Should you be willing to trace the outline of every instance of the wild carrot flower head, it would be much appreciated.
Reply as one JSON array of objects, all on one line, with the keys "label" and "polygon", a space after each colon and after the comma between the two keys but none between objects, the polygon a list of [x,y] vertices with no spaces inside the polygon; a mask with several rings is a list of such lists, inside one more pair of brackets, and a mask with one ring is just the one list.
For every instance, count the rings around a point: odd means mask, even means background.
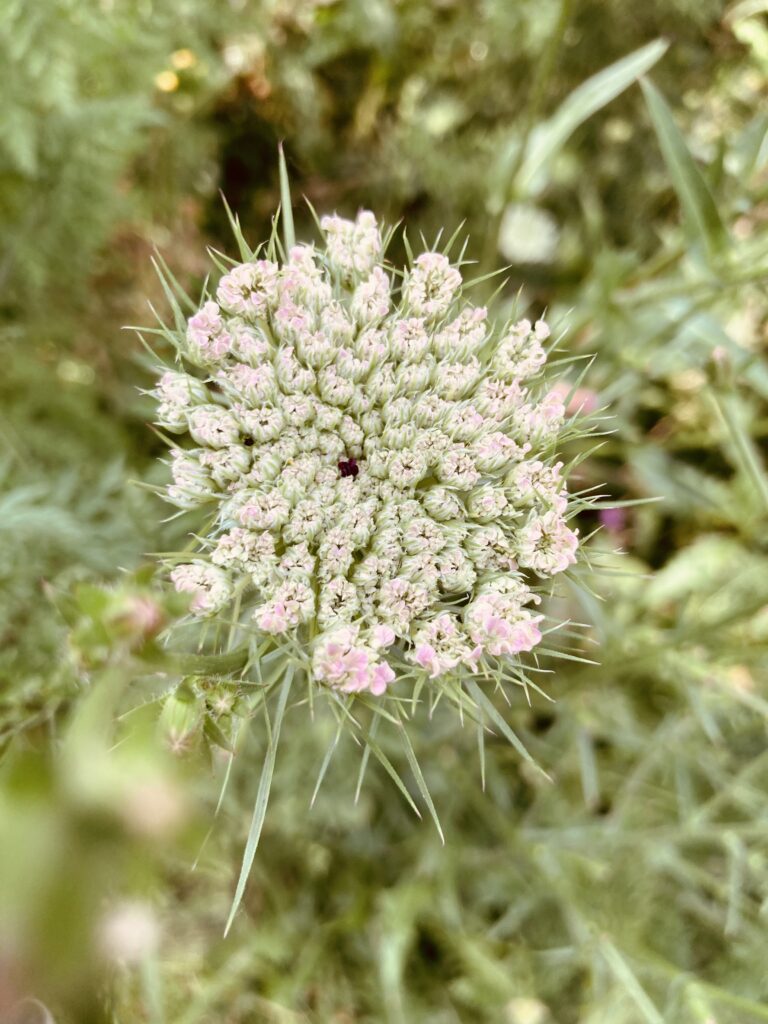
[{"label": "wild carrot flower head", "polygon": [[462,294],[462,272],[443,252],[423,252],[400,275],[385,263],[381,233],[373,214],[363,211],[352,221],[336,216],[322,218],[323,245],[294,245],[283,260],[256,257],[225,269],[212,294],[188,320],[178,369],[163,371],[155,390],[158,424],[188,439],[172,450],[168,500],[182,509],[208,505],[210,524],[193,559],[175,564],[170,577],[178,590],[191,594],[191,614],[211,617],[236,606],[260,634],[296,639],[294,648],[307,652],[307,669],[318,683],[344,692],[381,694],[401,676],[430,678],[475,673],[534,648],[542,638],[536,583],[567,569],[575,561],[579,537],[569,524],[569,498],[555,450],[566,412],[560,394],[543,383],[550,329],[543,321],[494,324]]}]

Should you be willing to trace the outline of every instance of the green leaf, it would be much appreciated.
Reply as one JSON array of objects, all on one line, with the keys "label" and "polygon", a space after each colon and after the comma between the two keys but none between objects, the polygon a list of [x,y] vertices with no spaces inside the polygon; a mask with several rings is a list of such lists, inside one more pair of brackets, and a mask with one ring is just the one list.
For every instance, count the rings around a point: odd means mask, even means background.
[{"label": "green leaf", "polygon": [[281,726],[294,673],[294,668],[291,664],[287,670],[280,689],[275,717],[259,784],[255,806],[235,894],[224,933],[226,938],[242,899],[249,874],[251,869],[263,826],[271,787]]},{"label": "green leaf", "polygon": [[663,40],[656,40],[603,69],[576,88],[561,105],[554,115],[534,130],[514,184],[517,195],[532,195],[540,192],[546,182],[546,168],[578,127],[624,91],[630,85],[654,66],[667,50],[669,44]]},{"label": "green leaf", "polygon": [[705,179],[694,160],[663,96],[649,80],[641,80],[641,86],[662,153],[692,235],[700,239],[709,257],[713,257],[727,246],[729,237],[720,217],[715,200]]},{"label": "green leaf", "polygon": [[211,743],[221,748],[232,754],[232,744],[217,724],[210,718],[206,717],[203,728],[204,734]]},{"label": "green leaf", "polygon": [[214,675],[223,674],[229,674],[245,667],[248,662],[249,654],[248,648],[242,648],[237,650],[216,655],[182,654],[171,654],[168,660],[168,668],[180,674],[210,674]]}]

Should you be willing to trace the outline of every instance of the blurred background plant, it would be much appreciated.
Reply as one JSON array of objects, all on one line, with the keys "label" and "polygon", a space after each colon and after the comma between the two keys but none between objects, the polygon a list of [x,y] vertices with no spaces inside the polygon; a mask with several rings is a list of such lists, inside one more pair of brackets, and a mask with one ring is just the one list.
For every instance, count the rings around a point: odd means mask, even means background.
[{"label": "blurred background plant", "polygon": [[[739,1024],[768,1019],[763,943],[768,903],[766,519],[768,188],[768,29],[765,3],[597,0],[408,0],[175,0],[3,1],[0,46],[4,102],[0,138],[0,301],[2,480],[0,528],[0,1019],[81,1021],[503,1022],[507,1024]],[[556,702],[509,708],[510,721],[554,782],[530,773],[501,736],[486,737],[484,795],[474,735],[437,716],[414,739],[448,842],[415,820],[383,771],[372,763],[355,801],[360,751],[340,741],[311,814],[306,811],[334,725],[289,712],[265,830],[241,913],[227,941],[221,939],[267,741],[245,694],[228,690],[205,663],[180,665],[156,646],[155,633],[177,613],[139,567],[146,552],[174,547],[189,522],[160,523],[164,508],[129,479],[156,480],[159,444],[146,426],[145,374],[126,324],[146,322],[145,294],[163,303],[149,263],[156,246],[182,281],[199,286],[206,243],[231,248],[220,187],[252,240],[263,238],[278,197],[276,143],[286,139],[294,190],[325,212],[367,206],[428,236],[466,220],[471,254],[486,269],[511,264],[499,302],[567,318],[571,352],[598,354],[574,401],[587,409],[610,405],[612,432],[580,473],[615,499],[661,495],[661,503],[600,512],[592,551],[603,572],[563,599],[570,616],[589,625],[595,667],[560,661],[546,688]],[[311,232],[310,217],[297,210],[299,231]]]}]

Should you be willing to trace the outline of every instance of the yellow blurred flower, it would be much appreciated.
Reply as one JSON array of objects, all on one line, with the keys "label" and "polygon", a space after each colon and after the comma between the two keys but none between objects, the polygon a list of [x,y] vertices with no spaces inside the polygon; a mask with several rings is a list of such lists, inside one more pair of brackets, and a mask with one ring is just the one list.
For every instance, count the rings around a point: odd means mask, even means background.
[{"label": "yellow blurred flower", "polygon": [[197,62],[197,58],[193,51],[185,48],[175,51],[171,56],[171,63],[174,68],[178,70],[185,70],[193,67]]},{"label": "yellow blurred flower", "polygon": [[156,88],[162,92],[170,93],[176,90],[179,85],[179,78],[175,72],[167,69],[156,75],[154,80]]}]

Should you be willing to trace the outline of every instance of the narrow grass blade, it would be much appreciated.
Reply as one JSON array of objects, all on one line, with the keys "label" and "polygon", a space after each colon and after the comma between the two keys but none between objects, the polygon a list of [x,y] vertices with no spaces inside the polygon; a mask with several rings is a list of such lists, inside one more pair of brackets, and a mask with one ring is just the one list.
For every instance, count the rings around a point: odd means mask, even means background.
[{"label": "narrow grass blade", "polygon": [[234,753],[232,753],[227,760],[226,767],[216,806],[214,812],[214,817],[217,817],[222,807],[231,776],[234,760]]},{"label": "narrow grass blade", "polygon": [[714,257],[725,248],[729,241],[727,232],[721,220],[717,205],[706,181],[694,160],[663,96],[649,80],[641,80],[641,86],[662,153],[691,232],[701,240],[709,257]]},{"label": "narrow grass blade", "polygon": [[644,498],[620,500],[620,501],[609,500],[605,501],[598,500],[594,501],[589,501],[585,507],[592,509],[618,509],[650,504],[664,501],[663,496],[654,496]]},{"label": "narrow grass blade", "polygon": [[289,180],[282,142],[279,146],[279,171],[283,235],[286,255],[295,244],[295,233],[291,200]]},{"label": "narrow grass blade", "polygon": [[[366,743],[363,753],[357,781],[354,800],[355,804],[358,803],[370,755],[370,745]],[[372,721],[369,733],[369,737],[373,738],[377,732],[380,721],[380,716],[375,716]]]},{"label": "narrow grass blade", "polygon": [[406,756],[420,792],[427,806],[443,845],[445,845],[445,837],[430,793],[414,751],[410,738],[407,733],[406,725],[401,722],[401,734]]},{"label": "narrow grass blade", "polygon": [[198,307],[197,305],[182,286],[169,267],[159,250],[155,249],[154,256],[152,260],[154,266],[162,281],[168,285],[178,299],[190,312],[194,312]]},{"label": "narrow grass blade", "polygon": [[164,1002],[163,997],[162,978],[156,952],[153,952],[143,958],[139,970],[144,1001],[148,1015],[147,1019],[150,1024],[164,1024],[166,1019],[163,1008]]},{"label": "narrow grass blade", "polygon": [[480,761],[481,787],[483,792],[485,792],[486,786],[486,770],[485,747],[484,725],[478,722],[477,727],[478,753]]},{"label": "narrow grass blade", "polygon": [[314,806],[318,794],[339,741],[341,734],[344,720],[340,720],[334,739],[326,751],[316,782],[310,802],[310,809]]},{"label": "narrow grass blade", "polygon": [[579,758],[581,785],[585,805],[589,810],[593,810],[599,805],[600,797],[600,789],[598,769],[593,740],[588,731],[584,729],[580,729],[577,736],[577,746]]},{"label": "narrow grass blade", "polygon": [[624,987],[628,995],[633,1001],[639,1010],[643,1020],[650,1024],[665,1024],[664,1020],[626,961],[610,940],[604,937],[600,941],[601,951],[609,967],[616,978]]},{"label": "narrow grass blade", "polygon": [[761,457],[751,437],[744,427],[735,404],[730,395],[718,396],[713,390],[712,399],[722,422],[732,439],[742,471],[747,478],[751,480],[764,506],[768,509],[768,475],[762,463]]},{"label": "narrow grass blade", "polygon": [[272,781],[281,726],[294,674],[294,667],[289,665],[280,688],[271,736],[259,784],[254,811],[235,894],[224,933],[227,936],[240,905],[263,827]]},{"label": "narrow grass blade", "polygon": [[223,193],[220,193],[223,204],[234,236],[237,243],[242,262],[248,262],[253,258],[254,252],[247,243],[242,233],[240,225],[239,219],[232,211]]},{"label": "narrow grass blade", "polygon": [[[176,332],[184,332],[186,328],[186,319],[180,305],[177,297],[166,276],[158,259],[153,258],[151,261],[159,279],[164,293],[170,307],[173,313]],[[153,308],[153,311],[162,324],[163,322]]]},{"label": "narrow grass blade", "polygon": [[744,902],[744,879],[746,864],[746,851],[743,843],[737,835],[729,831],[724,837],[724,844],[728,851],[729,868],[728,873],[728,902],[726,919],[724,931],[726,936],[730,938],[734,937],[740,930],[742,915],[742,906]]},{"label": "narrow grass blade", "polygon": [[545,184],[545,169],[578,127],[615,98],[642,75],[646,73],[665,54],[668,44],[663,40],[656,40],[621,59],[590,78],[575,89],[552,116],[532,133],[527,151],[514,184],[515,189],[519,195],[534,194]]},{"label": "narrow grass blade", "polygon": [[390,761],[381,749],[375,742],[370,732],[364,732],[364,737],[367,746],[384,768],[387,773],[394,782],[417,817],[421,819],[422,815],[401,778]]},{"label": "narrow grass blade", "polygon": [[483,711],[509,742],[527,762],[546,775],[525,747],[519,738],[510,727],[487,696],[474,680],[469,679],[466,684],[467,688],[475,702]]}]

